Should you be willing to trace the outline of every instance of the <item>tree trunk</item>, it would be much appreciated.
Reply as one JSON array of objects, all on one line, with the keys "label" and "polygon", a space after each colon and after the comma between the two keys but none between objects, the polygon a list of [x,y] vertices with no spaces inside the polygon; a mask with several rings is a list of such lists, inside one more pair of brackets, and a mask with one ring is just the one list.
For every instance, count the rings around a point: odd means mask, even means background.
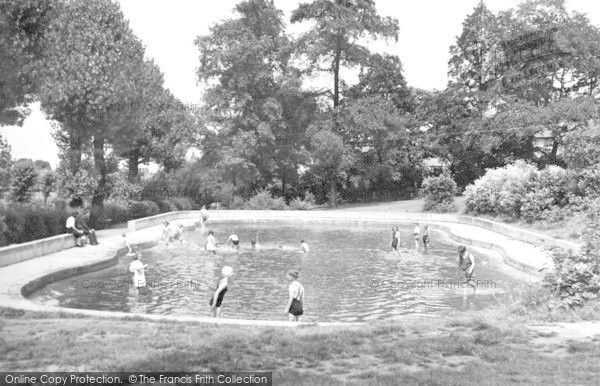
[{"label": "tree trunk", "polygon": [[282,195],[286,201],[287,203],[286,184],[286,180],[285,175],[282,175],[281,179],[282,181]]},{"label": "tree trunk", "polygon": [[559,163],[557,158],[557,154],[559,145],[558,141],[555,139],[554,138],[551,152],[549,156],[549,161],[551,164],[558,165]]},{"label": "tree trunk", "polygon": [[130,154],[128,158],[128,178],[129,182],[134,183],[138,181],[139,179],[139,159],[140,159],[138,150],[133,150]]},{"label": "tree trunk", "polygon": [[337,107],[339,106],[339,98],[340,100],[339,91],[339,74],[340,70],[341,52],[341,48],[339,47],[340,43],[338,41],[338,46],[335,53],[333,66],[334,76],[334,90],[333,99],[334,111],[337,111]]},{"label": "tree trunk", "polygon": [[81,138],[75,134],[71,134],[69,138],[69,164],[70,162],[69,169],[73,175],[77,173],[80,170],[82,153],[82,143]]},{"label": "tree trunk", "polygon": [[104,226],[103,203],[106,187],[106,181],[107,171],[104,153],[104,138],[100,136],[95,136],[93,142],[94,165],[96,170],[100,176],[98,181],[98,185],[92,199],[92,210],[90,218],[90,223],[91,227],[100,229]]},{"label": "tree trunk", "polygon": [[330,196],[331,194],[330,200],[330,204],[332,207],[336,207],[337,206],[337,202],[336,198],[337,194],[336,188],[337,190],[335,178],[332,178],[330,184]]}]

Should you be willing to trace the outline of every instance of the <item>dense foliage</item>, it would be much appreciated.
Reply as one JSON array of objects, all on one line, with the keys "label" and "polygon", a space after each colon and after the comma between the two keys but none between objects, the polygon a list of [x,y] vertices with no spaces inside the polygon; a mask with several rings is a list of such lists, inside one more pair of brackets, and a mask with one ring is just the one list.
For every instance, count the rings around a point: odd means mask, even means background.
[{"label": "dense foliage", "polygon": [[427,211],[446,212],[450,212],[455,210],[455,206],[453,204],[457,188],[456,182],[448,174],[442,174],[438,176],[431,176],[424,179],[421,186],[421,192],[425,199],[423,210]]}]

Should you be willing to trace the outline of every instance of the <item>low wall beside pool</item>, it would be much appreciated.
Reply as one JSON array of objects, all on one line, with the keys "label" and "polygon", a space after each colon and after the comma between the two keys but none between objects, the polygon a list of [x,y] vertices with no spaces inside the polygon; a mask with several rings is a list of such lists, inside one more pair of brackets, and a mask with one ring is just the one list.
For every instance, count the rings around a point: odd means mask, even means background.
[{"label": "low wall beside pool", "polygon": [[75,237],[71,234],[64,234],[23,243],[14,244],[0,248],[0,267],[17,263],[37,257],[46,255],[66,249],[75,247]]}]

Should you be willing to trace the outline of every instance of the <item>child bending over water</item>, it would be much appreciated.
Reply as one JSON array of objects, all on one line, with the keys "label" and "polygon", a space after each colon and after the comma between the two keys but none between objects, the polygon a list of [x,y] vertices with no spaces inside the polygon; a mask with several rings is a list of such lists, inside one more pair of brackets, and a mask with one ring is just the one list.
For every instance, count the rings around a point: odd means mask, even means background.
[{"label": "child bending over water", "polygon": [[214,318],[221,318],[221,308],[223,299],[227,290],[228,284],[228,280],[233,274],[233,269],[228,266],[224,266],[221,271],[222,277],[217,286],[216,290],[211,298],[209,303],[213,312]]}]

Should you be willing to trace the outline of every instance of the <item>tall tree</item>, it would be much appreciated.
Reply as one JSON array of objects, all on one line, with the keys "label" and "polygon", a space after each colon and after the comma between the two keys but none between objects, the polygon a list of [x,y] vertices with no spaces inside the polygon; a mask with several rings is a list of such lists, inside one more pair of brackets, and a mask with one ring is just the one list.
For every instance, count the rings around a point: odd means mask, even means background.
[{"label": "tall tree", "polygon": [[309,128],[309,132],[311,139],[311,154],[313,162],[311,168],[316,174],[322,178],[324,184],[329,183],[329,198],[331,206],[336,206],[338,198],[337,185],[347,178],[347,173],[353,162],[351,151],[344,143],[341,137],[333,131],[334,122],[331,120],[322,120]]},{"label": "tall tree", "polygon": [[367,62],[370,56],[369,50],[364,46],[364,40],[369,37],[374,38],[397,39],[399,29],[397,20],[389,17],[381,17],[377,12],[374,0],[315,0],[309,3],[302,3],[293,12],[291,18],[292,23],[303,22],[314,22],[313,27],[299,38],[299,49],[301,53],[305,54],[314,69],[324,71],[333,75],[333,86],[332,99],[334,110],[340,105],[340,72],[343,66],[353,67]]},{"label": "tall tree", "polygon": [[143,73],[139,80],[141,82],[138,86],[142,94],[141,99],[132,106],[125,106],[125,108],[137,111],[137,119],[132,120],[131,125],[132,131],[130,136],[119,143],[115,144],[116,151],[128,161],[128,178],[131,183],[139,180],[139,164],[154,161],[163,166],[167,171],[177,167],[183,162],[188,145],[194,141],[195,133],[194,127],[196,122],[190,109],[174,97],[164,86],[163,76],[157,65],[147,59],[141,69]]},{"label": "tall tree", "polygon": [[450,79],[450,87],[464,88],[471,91],[485,91],[496,78],[496,72],[501,59],[499,48],[501,37],[501,32],[499,28],[497,18],[486,6],[484,2],[480,1],[471,14],[465,18],[461,34],[457,37],[455,45],[450,46],[450,55],[448,75]]},{"label": "tall tree", "polygon": [[123,106],[135,105],[142,96],[138,88],[144,52],[143,46],[133,34],[118,5],[110,0],[97,0],[91,1],[75,0],[62,4],[45,37],[46,46],[41,73],[44,81],[39,93],[43,110],[59,123],[69,146],[69,168],[73,176],[77,173],[81,163],[82,150],[87,140],[92,142],[94,163],[99,179],[97,189],[92,200],[92,224],[101,222],[104,198],[107,193],[107,180],[108,170],[106,156],[111,144],[121,141],[130,134],[130,123],[137,118],[135,110],[123,109]]},{"label": "tall tree", "polygon": [[[212,27],[208,35],[198,37],[195,42],[200,52],[199,80],[206,83],[204,119],[208,129],[202,141],[204,161],[221,170],[226,179],[236,188],[249,193],[255,188],[267,186],[275,176],[285,176],[290,170],[290,162],[281,161],[288,156],[285,152],[289,139],[302,138],[303,127],[293,120],[310,112],[310,103],[305,104],[296,72],[289,64],[292,50],[291,42],[285,33],[282,12],[275,7],[272,1],[262,0],[249,0],[239,3],[235,8],[237,18],[227,20]],[[293,111],[295,103],[299,108],[299,115]]]},{"label": "tall tree", "polygon": [[0,138],[0,198],[2,198],[5,192],[7,192],[9,188],[11,179],[11,171],[13,164],[11,149],[10,145],[6,141],[1,135]]},{"label": "tall tree", "polygon": [[0,124],[21,124],[28,111],[26,107],[32,100],[40,79],[35,72],[35,65],[40,58],[44,49],[43,36],[50,21],[53,17],[53,10],[58,0],[0,0]]}]

